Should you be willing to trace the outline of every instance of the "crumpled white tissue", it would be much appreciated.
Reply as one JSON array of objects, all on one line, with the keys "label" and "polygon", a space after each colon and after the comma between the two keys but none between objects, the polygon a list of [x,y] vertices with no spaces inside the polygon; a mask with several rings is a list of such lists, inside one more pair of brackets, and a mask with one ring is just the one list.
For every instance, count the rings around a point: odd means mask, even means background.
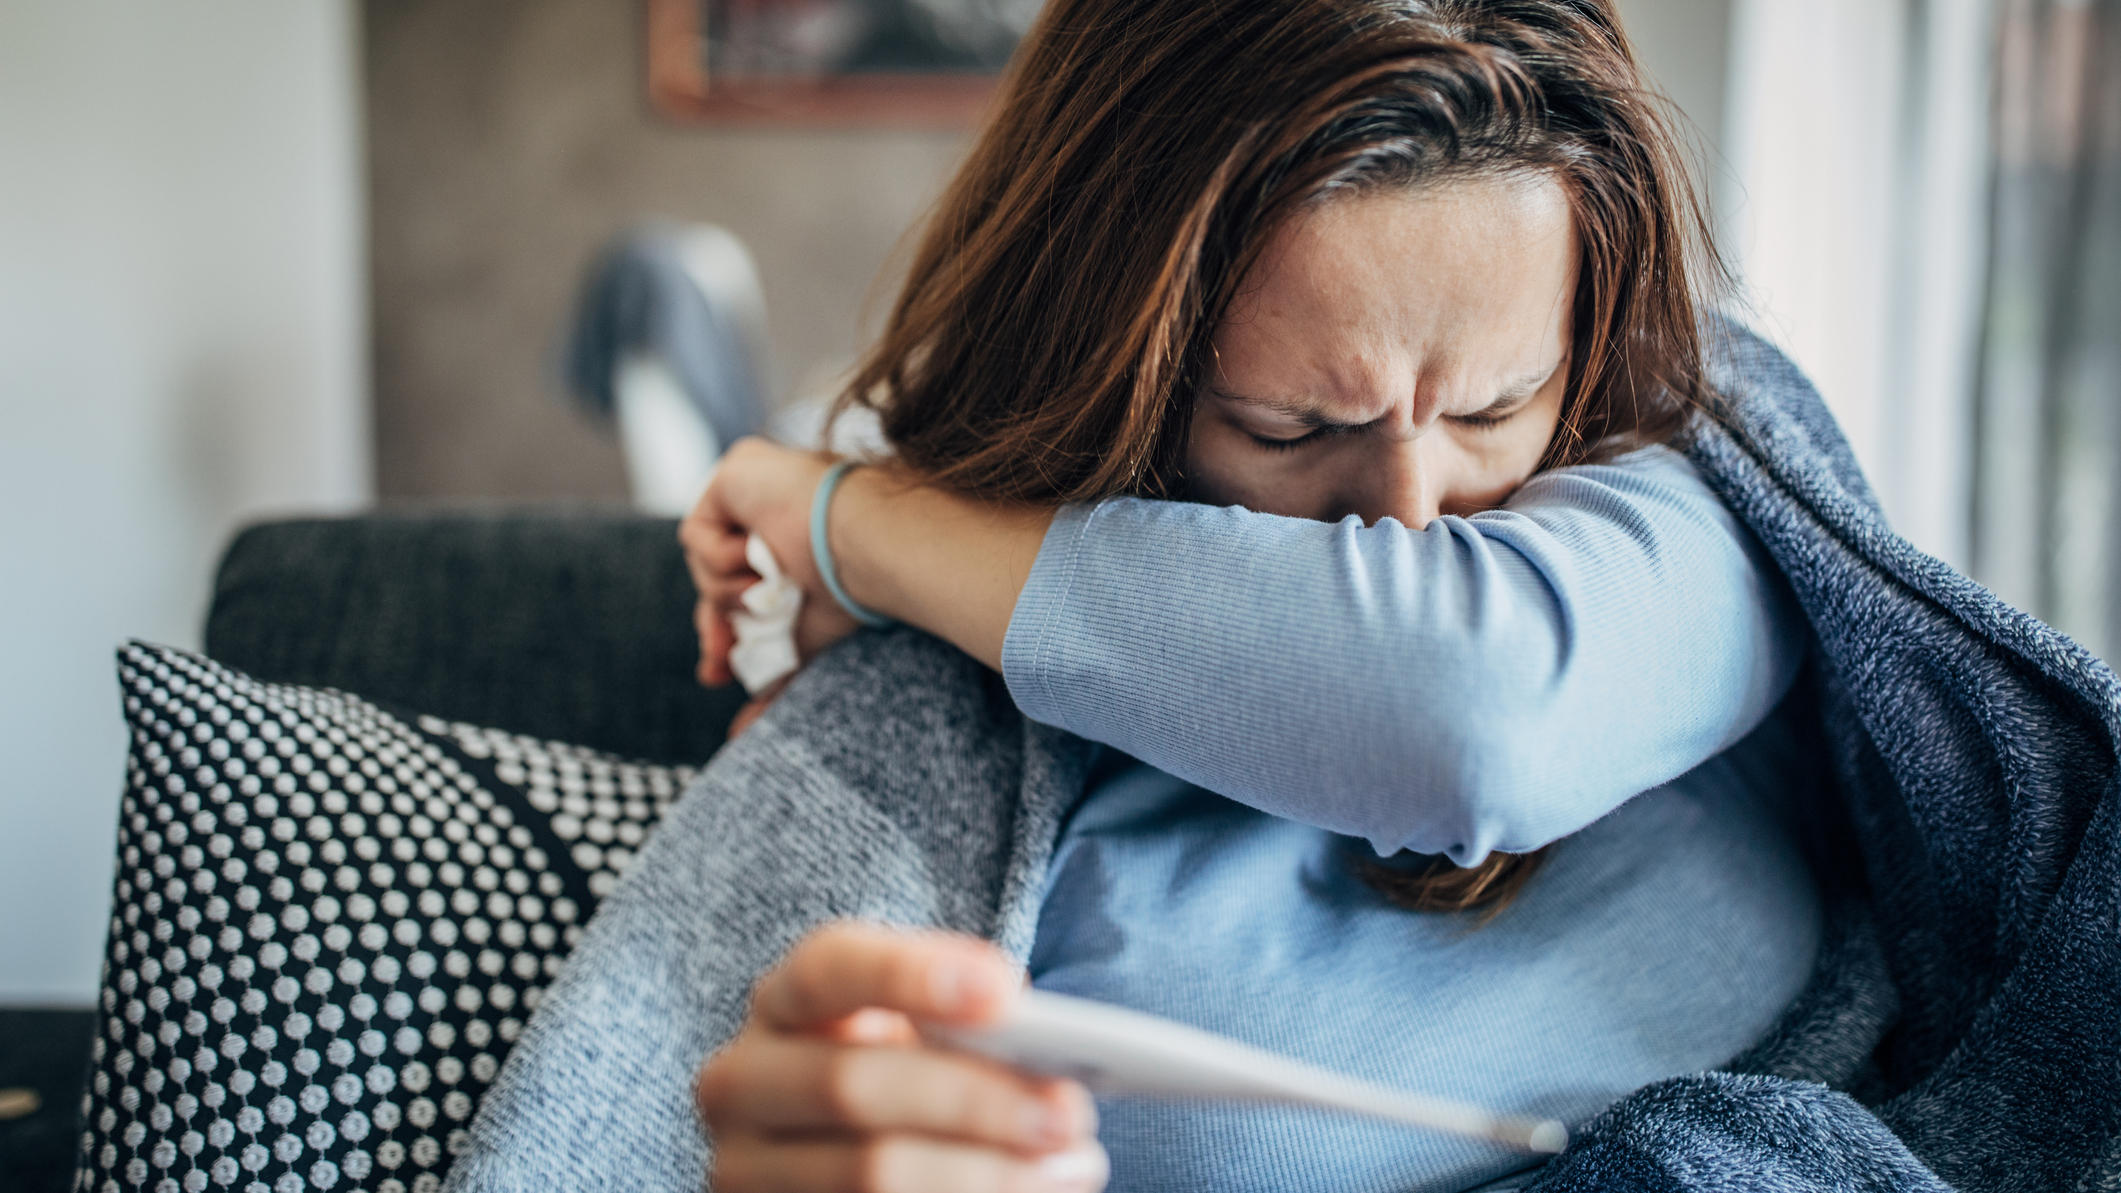
[{"label": "crumpled white tissue", "polygon": [[761,579],[745,590],[740,598],[742,608],[730,616],[735,642],[730,655],[730,668],[749,694],[757,695],[799,668],[794,632],[803,597],[801,589],[787,578],[765,541],[754,533],[747,541],[746,561]]}]

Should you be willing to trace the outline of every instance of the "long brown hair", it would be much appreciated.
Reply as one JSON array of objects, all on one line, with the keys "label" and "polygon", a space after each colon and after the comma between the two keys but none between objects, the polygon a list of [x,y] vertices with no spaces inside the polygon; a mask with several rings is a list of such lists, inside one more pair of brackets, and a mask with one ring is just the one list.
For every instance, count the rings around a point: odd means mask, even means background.
[{"label": "long brown hair", "polygon": [[[1057,504],[1121,495],[1184,497],[1183,439],[1216,324],[1270,233],[1296,211],[1353,191],[1535,172],[1557,179],[1570,198],[1579,256],[1562,420],[1540,466],[1558,467],[1681,436],[1692,413],[1711,404],[1694,313],[1699,280],[1722,277],[1662,101],[1648,91],[1610,0],[1052,0],[1013,60],[991,118],[931,219],[883,334],[857,369],[839,405],[872,407],[899,462],[930,482],[997,501]],[[1494,855],[1477,867],[1373,868],[1370,879],[1398,902],[1423,909],[1498,906],[1522,885],[1538,855]]]}]

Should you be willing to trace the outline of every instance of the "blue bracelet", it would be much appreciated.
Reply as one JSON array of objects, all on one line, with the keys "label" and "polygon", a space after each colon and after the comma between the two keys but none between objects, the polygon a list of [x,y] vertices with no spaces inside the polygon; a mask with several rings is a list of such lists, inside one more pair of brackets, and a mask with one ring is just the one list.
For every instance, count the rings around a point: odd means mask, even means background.
[{"label": "blue bracelet", "polygon": [[831,466],[821,479],[815,492],[810,517],[810,543],[814,563],[827,590],[844,610],[861,625],[872,628],[884,628],[896,624],[894,620],[861,606],[852,599],[840,582],[828,541],[827,520],[831,499],[844,477],[854,466],[853,461],[840,461]]}]

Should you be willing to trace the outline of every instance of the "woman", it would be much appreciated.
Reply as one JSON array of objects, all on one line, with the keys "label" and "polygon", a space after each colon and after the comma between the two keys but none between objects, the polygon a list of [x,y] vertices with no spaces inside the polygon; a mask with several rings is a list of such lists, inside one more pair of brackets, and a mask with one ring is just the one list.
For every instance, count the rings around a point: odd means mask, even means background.
[{"label": "woman", "polygon": [[[906,620],[999,669],[1026,713],[1112,747],[1058,847],[1030,966],[1033,984],[1140,1006],[1403,1085],[1580,1117],[1645,1080],[1721,1063],[1758,1038],[1809,973],[1818,928],[1815,895],[1773,798],[1789,749],[1768,715],[1800,666],[1804,635],[1772,568],[1669,444],[1714,407],[1701,362],[1688,251],[1702,224],[1608,3],[1344,0],[1216,4],[1077,2],[1053,5],[1018,55],[994,120],[944,202],[883,338],[848,393],[881,413],[890,461],[845,473],[803,452],[739,444],[683,532],[702,594],[703,680],[726,680],[727,615],[749,582],[744,537],[759,533],[808,592],[802,638],[813,651],[865,620]],[[966,942],[841,927],[816,934],[760,985],[752,1024],[700,1074],[718,1189],[1096,1187],[1106,1178],[1100,1135],[1124,1187],[1467,1188],[1508,1172],[1511,1160],[1450,1143],[1295,1116],[1113,1103],[1100,1133],[1083,1092],[919,1047],[906,1018],[999,1015],[1017,977]],[[1349,865],[1351,836],[1388,860]]]}]

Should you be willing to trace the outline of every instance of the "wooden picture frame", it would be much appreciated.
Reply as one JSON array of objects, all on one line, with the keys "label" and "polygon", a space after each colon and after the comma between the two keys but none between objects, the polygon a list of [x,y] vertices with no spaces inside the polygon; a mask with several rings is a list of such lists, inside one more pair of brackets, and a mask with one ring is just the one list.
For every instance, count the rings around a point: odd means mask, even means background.
[{"label": "wooden picture frame", "polygon": [[[647,90],[652,110],[680,123],[868,126],[897,125],[960,127],[974,124],[992,95],[1016,27],[990,15],[979,28],[983,53],[949,55],[950,47],[900,35],[882,56],[840,47],[806,58],[787,49],[831,41],[804,28],[838,29],[887,27],[903,33],[908,10],[919,10],[925,32],[935,29],[938,0],[645,0]],[[960,1],[963,7],[991,13],[1001,0]],[[738,32],[729,35],[716,28],[717,19]],[[1028,0],[1009,0],[1018,10]]]}]

